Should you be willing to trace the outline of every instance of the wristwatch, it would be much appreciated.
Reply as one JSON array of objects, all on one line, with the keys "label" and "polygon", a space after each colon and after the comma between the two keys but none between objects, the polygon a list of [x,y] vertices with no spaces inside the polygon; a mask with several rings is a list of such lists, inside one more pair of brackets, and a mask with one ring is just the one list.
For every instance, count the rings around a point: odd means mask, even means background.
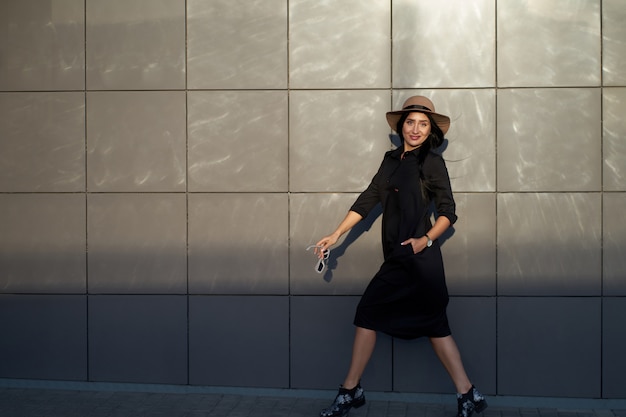
[{"label": "wristwatch", "polygon": [[429,234],[425,234],[425,236],[427,239],[427,245],[425,246],[430,247],[431,247],[433,243],[433,242],[429,236],[427,235]]}]

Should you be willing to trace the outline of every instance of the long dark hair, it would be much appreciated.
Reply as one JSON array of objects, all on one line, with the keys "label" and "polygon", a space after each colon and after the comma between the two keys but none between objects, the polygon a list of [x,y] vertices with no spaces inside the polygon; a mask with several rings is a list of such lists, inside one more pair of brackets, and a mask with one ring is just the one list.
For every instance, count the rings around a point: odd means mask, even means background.
[{"label": "long dark hair", "polygon": [[[444,141],[444,134],[435,121],[429,113],[423,113],[428,117],[431,127],[431,131],[428,137],[418,149],[418,154],[417,156],[423,196],[426,197],[431,188],[428,182],[424,177],[422,169],[423,164],[426,157],[429,152],[441,146]],[[404,144],[404,139],[402,131],[403,130],[403,126],[410,113],[406,111],[397,122],[396,131],[401,139],[402,147]]]}]

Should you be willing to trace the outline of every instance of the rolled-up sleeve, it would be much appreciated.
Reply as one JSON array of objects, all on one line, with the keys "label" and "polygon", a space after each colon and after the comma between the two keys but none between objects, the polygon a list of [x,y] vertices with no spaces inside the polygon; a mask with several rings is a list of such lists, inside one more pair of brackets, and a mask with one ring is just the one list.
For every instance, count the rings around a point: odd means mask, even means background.
[{"label": "rolled-up sleeve", "polygon": [[359,196],[349,210],[356,212],[364,218],[368,215],[371,210],[373,210],[376,205],[381,202],[380,187],[381,172],[383,171],[384,160],[379,169],[366,189]]},{"label": "rolled-up sleeve", "polygon": [[373,181],[367,188],[366,190],[361,193],[350,209],[365,218],[369,213],[379,202],[378,187]]},{"label": "rolled-up sleeve", "polygon": [[448,172],[443,158],[439,155],[431,153],[424,161],[423,170],[424,178],[428,184],[428,188],[434,201],[436,212],[438,216],[444,216],[449,219],[451,224],[455,223],[457,219],[455,202],[453,196]]}]

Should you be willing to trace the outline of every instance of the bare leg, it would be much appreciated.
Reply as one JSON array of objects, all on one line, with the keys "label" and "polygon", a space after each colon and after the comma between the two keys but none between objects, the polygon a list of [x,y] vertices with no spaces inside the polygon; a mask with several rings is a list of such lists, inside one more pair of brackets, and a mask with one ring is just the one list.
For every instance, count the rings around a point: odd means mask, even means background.
[{"label": "bare leg", "polygon": [[367,364],[373,352],[376,341],[376,332],[373,330],[367,329],[360,327],[356,327],[351,363],[349,371],[343,384],[343,387],[347,389],[353,389],[359,382]]},{"label": "bare leg", "polygon": [[447,336],[440,338],[429,338],[435,352],[450,376],[455,386],[458,393],[466,393],[473,387],[465,371],[458,348],[452,336]]}]

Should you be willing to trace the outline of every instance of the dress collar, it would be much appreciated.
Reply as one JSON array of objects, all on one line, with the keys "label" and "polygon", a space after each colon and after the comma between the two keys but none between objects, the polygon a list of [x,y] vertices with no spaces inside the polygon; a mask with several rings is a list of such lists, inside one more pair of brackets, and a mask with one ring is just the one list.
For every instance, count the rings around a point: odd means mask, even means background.
[{"label": "dress collar", "polygon": [[403,151],[403,147],[401,146],[392,151],[391,155],[396,159],[400,160],[405,158],[408,156],[412,155],[417,158],[417,155],[419,148],[417,148],[413,150],[405,152]]}]

